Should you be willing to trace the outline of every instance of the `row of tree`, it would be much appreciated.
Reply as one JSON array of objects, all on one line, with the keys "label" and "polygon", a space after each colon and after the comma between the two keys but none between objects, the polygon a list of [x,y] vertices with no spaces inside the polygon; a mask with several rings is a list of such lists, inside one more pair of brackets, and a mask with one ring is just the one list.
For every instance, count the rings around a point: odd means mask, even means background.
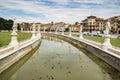
[{"label": "row of tree", "polygon": [[0,17],[0,31],[3,30],[10,30],[8,31],[12,30],[13,22],[14,21],[10,19],[8,20]]}]

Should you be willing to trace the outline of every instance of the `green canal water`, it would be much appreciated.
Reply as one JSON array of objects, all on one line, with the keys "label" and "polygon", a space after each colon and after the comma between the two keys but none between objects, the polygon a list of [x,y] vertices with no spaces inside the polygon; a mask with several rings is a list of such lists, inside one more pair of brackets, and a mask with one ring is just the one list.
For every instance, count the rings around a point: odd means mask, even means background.
[{"label": "green canal water", "polygon": [[38,48],[36,52],[34,52],[34,51],[30,53],[14,65],[12,66],[7,70],[1,74],[0,75],[0,80],[120,80],[120,72],[116,70],[104,62],[100,59],[93,55],[89,52],[82,48],[77,48],[72,45],[71,44],[56,38],[48,37],[44,37],[44,39],[42,39],[42,41],[39,48]]}]

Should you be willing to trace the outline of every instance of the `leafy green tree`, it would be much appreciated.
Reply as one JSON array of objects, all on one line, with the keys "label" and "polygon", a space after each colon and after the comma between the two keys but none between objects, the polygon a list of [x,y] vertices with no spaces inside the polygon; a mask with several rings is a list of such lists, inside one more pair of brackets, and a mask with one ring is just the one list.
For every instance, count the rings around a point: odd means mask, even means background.
[{"label": "leafy green tree", "polygon": [[5,19],[0,17],[0,31],[3,30],[9,30],[9,32],[12,28],[13,24],[13,20],[10,19],[8,20]]},{"label": "leafy green tree", "polygon": [[20,29],[21,27],[21,26],[18,22],[17,27],[18,30],[22,30]]}]

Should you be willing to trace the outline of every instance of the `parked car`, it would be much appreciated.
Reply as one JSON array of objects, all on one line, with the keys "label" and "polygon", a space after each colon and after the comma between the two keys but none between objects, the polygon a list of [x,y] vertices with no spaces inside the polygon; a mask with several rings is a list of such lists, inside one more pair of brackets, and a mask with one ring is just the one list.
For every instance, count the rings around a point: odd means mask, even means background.
[{"label": "parked car", "polygon": [[92,30],[91,35],[96,36],[102,36],[101,32],[99,31],[93,31]]},{"label": "parked car", "polygon": [[83,35],[88,35],[89,32],[85,31],[84,30]]},{"label": "parked car", "polygon": [[120,35],[116,37],[118,38],[116,39],[120,39]]}]

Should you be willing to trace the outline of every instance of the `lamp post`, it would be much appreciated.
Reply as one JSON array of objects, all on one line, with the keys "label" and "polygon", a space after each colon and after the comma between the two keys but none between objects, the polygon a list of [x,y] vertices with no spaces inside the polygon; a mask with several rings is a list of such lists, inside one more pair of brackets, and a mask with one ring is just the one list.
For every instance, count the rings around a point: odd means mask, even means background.
[{"label": "lamp post", "polygon": [[17,37],[17,32],[16,34],[17,28],[17,24],[15,22],[16,19],[14,19],[14,21],[12,29],[13,30],[11,34],[11,41],[9,45],[12,46],[13,46],[17,48],[19,43],[18,44]]},{"label": "lamp post", "polygon": [[108,48],[112,47],[111,43],[110,42],[110,37],[109,32],[111,27],[110,24],[109,20],[106,24],[105,35],[105,40],[103,44],[103,49],[107,50]]}]

